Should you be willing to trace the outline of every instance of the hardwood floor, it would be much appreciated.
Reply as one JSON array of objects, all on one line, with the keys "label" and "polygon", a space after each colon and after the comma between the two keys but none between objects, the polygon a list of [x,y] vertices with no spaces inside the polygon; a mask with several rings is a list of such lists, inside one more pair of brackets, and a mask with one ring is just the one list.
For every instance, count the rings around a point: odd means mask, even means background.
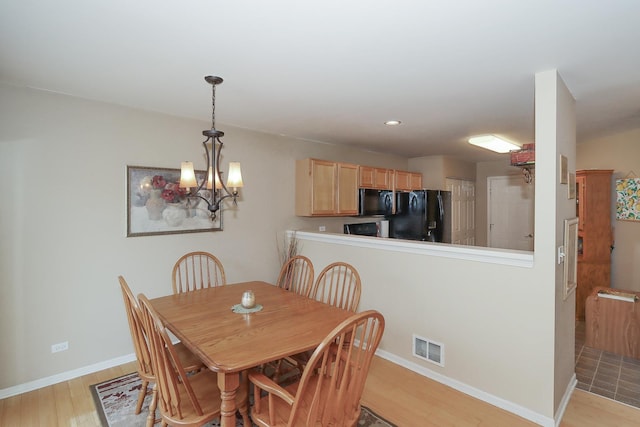
[{"label": "hardwood floor", "polygon": [[[530,427],[536,424],[431,380],[381,358],[375,357],[371,368],[362,399],[362,404],[369,407],[380,415],[399,426],[442,427],[448,426],[463,427],[480,426],[503,427]],[[640,423],[640,410],[581,390],[575,390],[559,427],[637,427]]]},{"label": "hardwood floor", "polygon": [[[362,403],[398,426],[442,427],[453,426],[529,427],[535,424],[403,368],[388,361],[375,357],[362,398]],[[13,397],[0,400],[0,426],[49,427],[95,427],[100,425],[89,389],[90,385],[134,371],[136,364],[130,363]],[[640,410],[581,390],[575,390],[560,427],[630,427],[639,425]]]}]

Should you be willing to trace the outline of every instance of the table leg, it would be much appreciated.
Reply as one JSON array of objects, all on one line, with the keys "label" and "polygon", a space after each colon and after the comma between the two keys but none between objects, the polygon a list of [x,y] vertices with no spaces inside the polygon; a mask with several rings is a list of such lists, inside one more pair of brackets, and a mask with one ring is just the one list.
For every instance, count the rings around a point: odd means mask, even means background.
[{"label": "table leg", "polygon": [[221,423],[221,427],[235,427],[236,425],[235,414],[237,409],[235,400],[237,391],[239,387],[239,372],[231,373],[226,373],[219,372],[217,377],[218,379],[218,386],[221,392],[221,414],[220,419]]}]

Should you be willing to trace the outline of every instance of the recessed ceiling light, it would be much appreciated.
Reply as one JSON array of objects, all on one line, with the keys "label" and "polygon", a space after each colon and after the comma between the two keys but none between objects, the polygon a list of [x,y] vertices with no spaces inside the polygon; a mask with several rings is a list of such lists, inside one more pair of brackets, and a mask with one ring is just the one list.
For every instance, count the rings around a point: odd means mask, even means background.
[{"label": "recessed ceiling light", "polygon": [[389,121],[385,121],[384,124],[390,126],[395,126],[401,124],[401,121],[397,120],[387,120]]},{"label": "recessed ceiling light", "polygon": [[494,135],[485,135],[481,136],[473,137],[468,140],[470,144],[478,146],[495,152],[502,153],[508,153],[509,151],[522,149],[520,145],[516,143],[505,140]]}]

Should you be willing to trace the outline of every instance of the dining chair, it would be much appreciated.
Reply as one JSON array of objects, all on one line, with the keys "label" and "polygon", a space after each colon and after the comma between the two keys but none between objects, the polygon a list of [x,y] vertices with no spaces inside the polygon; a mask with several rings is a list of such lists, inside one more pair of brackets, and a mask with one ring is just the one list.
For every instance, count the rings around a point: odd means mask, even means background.
[{"label": "dining chair", "polygon": [[[313,353],[301,376],[300,380],[284,387],[276,383],[258,370],[254,370],[249,373],[249,380],[253,387],[254,403],[251,414],[253,422],[261,427],[298,426],[354,426],[358,421],[360,413],[360,401],[372,359],[383,335],[385,324],[384,317],[375,309],[352,315],[329,333]],[[359,340],[350,340],[352,336],[357,336]]]},{"label": "dining chair", "polygon": [[226,285],[226,278],[223,266],[219,259],[210,253],[202,251],[197,251],[185,254],[176,261],[172,271],[172,279],[173,293],[178,294],[204,288]]},{"label": "dining chair", "polygon": [[[303,296],[308,297],[312,288],[314,277],[314,270],[313,265],[310,259],[301,255],[297,255],[288,259],[283,265],[280,271],[276,286]],[[274,381],[279,382],[281,378],[294,370],[297,371],[296,362],[292,359],[285,358],[263,364],[262,368],[263,372],[269,372],[271,377]]]},{"label": "dining chair", "polygon": [[[187,375],[188,371],[183,367],[172,342],[163,323],[153,308],[150,301],[141,293],[138,297],[145,322],[149,331],[152,362],[156,376],[156,381],[158,392],[158,400],[163,426],[169,425],[190,426],[200,426],[220,416],[221,410],[221,395],[218,385],[216,373],[208,369]],[[236,404],[241,415],[245,426],[252,426],[248,413],[248,384],[246,374],[242,374],[239,388],[236,394]]]},{"label": "dining chair", "polygon": [[[361,282],[359,274],[356,269],[352,265],[345,262],[335,262],[328,265],[321,271],[316,280],[310,294],[310,298],[348,311],[356,312],[359,302],[361,294]],[[287,357],[286,362],[291,365],[301,373],[303,370],[311,355],[311,351],[295,354]],[[274,379],[279,380],[278,375]]]},{"label": "dining chair", "polygon": [[279,287],[296,293],[303,296],[308,297],[313,285],[314,275],[314,270],[313,265],[310,259],[302,255],[298,255],[290,258],[281,268],[276,284]]},{"label": "dining chair", "polygon": [[335,262],[328,265],[322,270],[318,276],[311,292],[310,297],[318,301],[340,308],[350,311],[356,312],[359,302],[361,294],[361,280],[358,272],[352,265],[345,262]]},{"label": "dining chair", "polygon": [[[149,336],[145,327],[140,308],[129,287],[123,276],[118,276],[123,297],[131,335],[133,342],[138,366],[137,370],[142,383],[137,402],[135,414],[140,414],[143,403],[146,395],[151,391],[152,397],[149,407],[149,414],[147,418],[147,427],[151,427],[155,422],[155,412],[157,405],[157,390],[155,384],[156,380],[152,364],[149,343]],[[176,353],[187,372],[194,372],[205,367],[200,360],[180,343],[175,346]],[[153,384],[151,390],[149,390],[149,383]]]}]

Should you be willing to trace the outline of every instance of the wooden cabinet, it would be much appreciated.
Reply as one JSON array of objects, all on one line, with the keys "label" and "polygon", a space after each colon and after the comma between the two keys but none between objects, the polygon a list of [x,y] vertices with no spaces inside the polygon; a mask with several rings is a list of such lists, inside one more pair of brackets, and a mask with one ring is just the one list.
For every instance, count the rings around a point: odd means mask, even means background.
[{"label": "wooden cabinet", "polygon": [[[640,359],[640,292],[624,290],[611,290],[606,288],[596,287],[593,292],[586,300],[586,318],[585,345],[597,349],[636,359]],[[619,296],[624,299],[612,299]],[[614,298],[606,298],[610,295]]]},{"label": "wooden cabinet", "polygon": [[304,159],[296,161],[296,181],[295,214],[299,216],[341,216],[358,215],[358,166],[354,164],[341,163],[315,159]]},{"label": "wooden cabinet", "polygon": [[394,173],[394,190],[399,191],[407,191],[418,190],[422,189],[422,174],[418,173],[405,171],[395,170]]},{"label": "wooden cabinet", "polygon": [[578,256],[576,302],[576,317],[582,321],[585,317],[585,302],[587,297],[592,294],[594,287],[610,287],[612,234],[611,221],[611,190],[612,170],[578,170],[576,174],[576,214],[578,218]]},{"label": "wooden cabinet", "polygon": [[366,166],[359,166],[359,187],[362,188],[386,190],[392,190],[391,177],[393,171],[385,168],[377,168]]}]

